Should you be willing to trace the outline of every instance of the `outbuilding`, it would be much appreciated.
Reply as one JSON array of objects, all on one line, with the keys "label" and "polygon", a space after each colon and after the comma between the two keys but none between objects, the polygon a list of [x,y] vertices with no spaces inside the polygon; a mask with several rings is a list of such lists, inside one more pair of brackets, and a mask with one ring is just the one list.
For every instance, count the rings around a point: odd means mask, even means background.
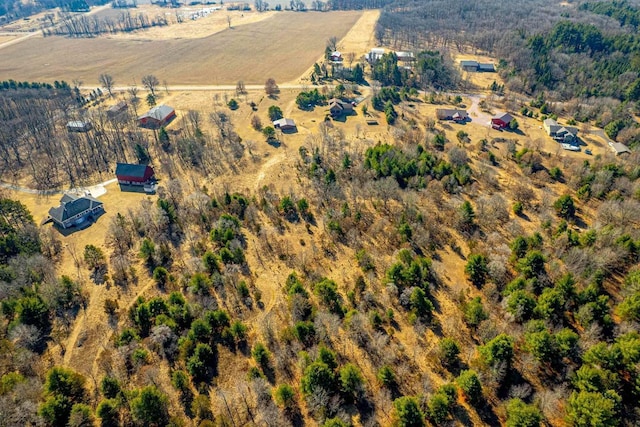
[{"label": "outbuilding", "polygon": [[154,107],[148,111],[144,114],[138,117],[138,125],[141,127],[151,129],[158,129],[172,121],[176,116],[175,110],[171,107],[166,105],[160,105]]},{"label": "outbuilding", "polygon": [[92,129],[92,125],[91,122],[87,121],[75,120],[77,121],[71,121],[67,122],[66,127],[69,132],[87,132]]},{"label": "outbuilding", "polygon": [[147,165],[142,165],[121,163],[117,163],[116,169],[115,173],[119,184],[124,185],[129,185],[142,186],[150,184],[153,181],[155,181],[155,174],[153,168]]},{"label": "outbuilding", "polygon": [[492,117],[491,121],[493,129],[499,129],[499,130],[507,128],[511,122],[515,118],[511,114],[504,112],[499,113]]},{"label": "outbuilding", "polygon": [[294,130],[296,129],[296,125],[293,119],[287,118],[283,118],[273,121],[273,124],[274,128],[279,129],[283,131],[289,131]]}]

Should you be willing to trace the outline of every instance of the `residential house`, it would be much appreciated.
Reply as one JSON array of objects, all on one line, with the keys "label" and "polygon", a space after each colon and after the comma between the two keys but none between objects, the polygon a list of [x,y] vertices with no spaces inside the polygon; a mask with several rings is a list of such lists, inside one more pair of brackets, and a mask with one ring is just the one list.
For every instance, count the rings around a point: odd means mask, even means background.
[{"label": "residential house", "polygon": [[546,119],[543,123],[544,128],[548,135],[558,142],[562,143],[575,144],[577,141],[577,137],[578,129],[574,127],[566,126],[559,125],[555,120],[551,119]]},{"label": "residential house", "polygon": [[277,120],[273,121],[273,124],[274,128],[279,129],[283,131],[291,131],[296,129],[296,125],[293,119],[286,118],[282,118]]},{"label": "residential house", "polygon": [[354,105],[350,102],[343,101],[337,98],[332,98],[329,102],[329,109],[332,116],[334,117],[351,114],[354,110]]},{"label": "residential house", "polygon": [[343,58],[341,52],[337,51],[335,51],[331,53],[329,59],[333,62],[342,62],[343,60]]},{"label": "residential house", "polygon": [[367,53],[366,58],[366,60],[371,64],[372,64],[378,61],[385,53],[385,49],[383,48],[373,48]]},{"label": "residential house", "polygon": [[70,132],[87,132],[92,129],[92,124],[88,121],[84,121],[79,120],[75,121],[69,121],[66,125],[67,130]]},{"label": "residential house", "polygon": [[511,122],[515,118],[507,112],[501,112],[492,117],[491,122],[493,128],[501,130],[507,128]]},{"label": "residential house", "polygon": [[49,210],[49,216],[53,221],[57,225],[64,229],[80,224],[90,218],[96,217],[105,212],[104,211],[103,203],[90,195],[90,192],[83,196],[77,196],[73,194],[66,194],[61,198],[60,205]]},{"label": "residential house", "polygon": [[457,122],[466,122],[469,118],[468,114],[466,110],[450,109],[436,109],[436,116],[438,120],[451,120]]},{"label": "residential house", "polygon": [[160,105],[154,107],[144,114],[138,117],[138,125],[141,127],[151,129],[158,129],[167,124],[176,117],[175,111],[172,107],[165,105]]},{"label": "residential house", "polygon": [[153,168],[147,165],[142,165],[121,163],[117,163],[115,173],[119,184],[126,185],[143,186],[151,184],[155,181],[155,174]]}]

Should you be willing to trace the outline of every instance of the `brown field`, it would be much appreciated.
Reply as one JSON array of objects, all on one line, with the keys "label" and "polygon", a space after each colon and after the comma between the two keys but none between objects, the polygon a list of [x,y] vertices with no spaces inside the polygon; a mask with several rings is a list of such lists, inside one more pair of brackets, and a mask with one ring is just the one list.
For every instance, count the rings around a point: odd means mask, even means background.
[{"label": "brown field", "polygon": [[16,39],[18,37],[14,35],[0,35],[0,45],[4,44],[5,43]]},{"label": "brown field", "polygon": [[198,39],[176,40],[119,40],[103,38],[85,39],[72,39],[57,37],[46,38],[34,37],[0,51],[0,79],[12,78],[21,80],[44,81],[78,79],[85,82],[96,82],[100,72],[109,72],[120,84],[130,84],[151,73],[170,84],[228,84],[242,80],[246,83],[264,83],[266,77],[270,76],[281,82],[292,80],[300,75],[321,56],[327,39],[332,36],[342,38],[360,17],[362,12],[301,13],[283,12],[257,23],[227,30],[211,36]]}]

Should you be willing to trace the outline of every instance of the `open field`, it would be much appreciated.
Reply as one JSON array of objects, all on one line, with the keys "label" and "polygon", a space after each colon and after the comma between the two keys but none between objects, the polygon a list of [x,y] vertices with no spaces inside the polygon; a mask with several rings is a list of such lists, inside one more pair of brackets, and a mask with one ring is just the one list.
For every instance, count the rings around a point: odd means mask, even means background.
[{"label": "open field", "polygon": [[4,35],[0,35],[0,45],[1,45],[5,43],[16,39],[18,37],[15,35],[6,35],[2,34]]},{"label": "open field", "polygon": [[44,39],[38,36],[0,51],[0,79],[14,78],[20,80],[45,81],[78,79],[87,82],[97,81],[100,72],[109,72],[119,83],[132,83],[151,73],[170,84],[211,84],[234,83],[242,79],[246,83],[264,83],[266,77],[273,77],[279,82],[293,80],[301,74],[321,56],[328,38],[334,36],[341,38],[350,30],[363,12],[300,13],[282,12],[255,24],[230,29],[205,38],[180,40],[119,40],[103,38],[85,39],[73,39],[54,37]]}]

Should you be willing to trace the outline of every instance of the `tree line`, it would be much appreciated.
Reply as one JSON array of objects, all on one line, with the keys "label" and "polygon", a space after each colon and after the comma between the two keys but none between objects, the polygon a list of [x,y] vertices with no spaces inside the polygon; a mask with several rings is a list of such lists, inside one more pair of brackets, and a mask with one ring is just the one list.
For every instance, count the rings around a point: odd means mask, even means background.
[{"label": "tree line", "polygon": [[170,25],[167,17],[163,15],[158,15],[152,18],[143,13],[135,14],[126,11],[119,14],[116,18],[80,15],[65,13],[60,14],[60,20],[59,24],[53,27],[42,29],[43,35],[47,36],[56,35],[65,35],[75,37],[94,37],[103,34],[113,34],[121,32],[129,32],[159,26],[163,26]]}]

